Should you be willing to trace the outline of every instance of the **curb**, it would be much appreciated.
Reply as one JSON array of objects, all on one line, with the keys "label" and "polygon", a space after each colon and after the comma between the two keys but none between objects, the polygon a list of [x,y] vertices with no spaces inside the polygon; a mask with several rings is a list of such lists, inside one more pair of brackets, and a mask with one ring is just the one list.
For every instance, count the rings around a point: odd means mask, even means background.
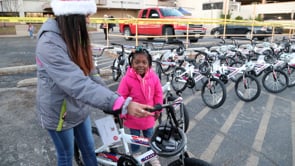
[{"label": "curb", "polygon": [[[25,79],[18,82],[17,83],[16,87],[20,88],[20,87],[35,86],[37,85],[37,78],[27,78],[29,79]],[[104,69],[106,70],[101,70],[100,72],[100,76],[105,78],[109,78],[107,77],[111,76],[111,70],[109,69]]]},{"label": "curb", "polygon": [[27,65],[25,66],[18,66],[12,67],[0,68],[0,76],[5,75],[9,75],[21,73],[25,73],[29,72],[36,71],[37,66],[35,65]]}]

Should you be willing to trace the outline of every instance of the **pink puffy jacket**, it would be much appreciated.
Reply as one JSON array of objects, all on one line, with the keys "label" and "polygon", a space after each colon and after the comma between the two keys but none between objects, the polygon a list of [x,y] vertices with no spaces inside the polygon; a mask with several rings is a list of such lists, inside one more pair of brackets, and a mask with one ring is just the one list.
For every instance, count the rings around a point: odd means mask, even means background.
[{"label": "pink puffy jacket", "polygon": [[[143,78],[139,75],[131,68],[129,67],[127,70],[126,74],[122,79],[119,85],[118,89],[118,93],[124,97],[124,98],[131,97],[134,99],[132,100],[142,104],[146,104],[152,106],[156,104],[162,104],[163,102],[163,97],[162,86],[160,81],[158,77],[152,69],[149,69]],[[150,116],[142,118],[138,118],[127,114],[124,121],[124,125],[127,127],[132,129],[143,130],[153,127],[155,124],[155,118],[152,116]]]}]

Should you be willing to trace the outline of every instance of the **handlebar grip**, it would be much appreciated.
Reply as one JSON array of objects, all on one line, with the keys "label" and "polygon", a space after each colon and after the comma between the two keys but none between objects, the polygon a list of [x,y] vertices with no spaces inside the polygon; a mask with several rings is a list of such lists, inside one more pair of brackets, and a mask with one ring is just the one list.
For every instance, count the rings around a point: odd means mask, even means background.
[{"label": "handlebar grip", "polygon": [[163,107],[161,104],[156,104],[153,109],[146,109],[146,111],[150,112],[154,112],[159,111],[164,108]]}]

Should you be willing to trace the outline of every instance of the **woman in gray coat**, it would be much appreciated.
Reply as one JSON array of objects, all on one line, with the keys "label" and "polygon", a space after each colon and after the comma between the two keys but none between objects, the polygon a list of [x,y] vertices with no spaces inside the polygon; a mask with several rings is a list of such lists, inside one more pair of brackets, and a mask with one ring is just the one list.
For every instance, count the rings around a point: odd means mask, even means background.
[{"label": "woman in gray coat", "polygon": [[37,78],[38,78],[36,99],[37,101],[36,108],[39,122],[49,133],[55,145],[57,151],[58,165],[62,165],[71,166],[72,164],[74,139],[76,141],[82,153],[83,160],[86,165],[92,166],[97,165],[94,149],[94,142],[91,131],[91,124],[89,114],[89,108],[90,106],[105,110],[120,110],[123,106],[123,112],[140,117],[150,116],[152,114],[143,110],[152,107],[133,102],[129,98],[125,99],[107,88],[99,76],[95,74],[94,67],[92,60],[92,54],[90,45],[90,41],[86,25],[89,21],[89,15],[96,12],[96,5],[94,0],[51,0],[51,6],[56,17],[53,19],[48,19],[42,26],[38,34],[38,42],[36,48]]}]

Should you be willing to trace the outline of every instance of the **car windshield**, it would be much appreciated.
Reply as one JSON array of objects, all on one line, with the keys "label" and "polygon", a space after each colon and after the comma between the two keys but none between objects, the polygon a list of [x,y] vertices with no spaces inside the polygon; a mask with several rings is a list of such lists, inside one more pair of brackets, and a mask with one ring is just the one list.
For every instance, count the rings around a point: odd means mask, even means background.
[{"label": "car windshield", "polygon": [[184,15],[179,11],[175,9],[169,8],[161,8],[160,10],[162,14],[162,15],[167,17],[168,16],[176,16],[180,17]]}]

